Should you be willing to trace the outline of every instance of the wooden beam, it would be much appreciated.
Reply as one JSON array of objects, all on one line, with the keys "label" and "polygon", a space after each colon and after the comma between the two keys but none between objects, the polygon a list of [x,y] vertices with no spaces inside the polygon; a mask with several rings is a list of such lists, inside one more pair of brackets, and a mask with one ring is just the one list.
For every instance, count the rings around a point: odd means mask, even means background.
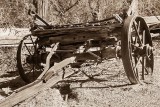
[{"label": "wooden beam", "polygon": [[37,11],[40,16],[41,17],[46,20],[49,20],[47,18],[48,14],[47,16],[48,12],[48,7],[49,3],[48,0],[37,0],[37,5],[38,3],[37,9],[38,7]]},{"label": "wooden beam", "polygon": [[[4,100],[0,102],[0,107],[11,107],[25,100],[26,99],[35,95],[42,91],[47,89],[51,87],[55,84],[61,80],[62,80],[62,75],[55,75],[52,77],[45,83],[41,80],[36,80],[36,81],[29,84],[21,88],[16,90],[18,91],[12,94]],[[70,60],[72,62],[73,61],[75,57],[71,57],[71,58],[67,60],[60,62],[62,63],[57,64],[55,67],[51,67],[51,69],[49,69],[50,72],[54,70],[53,69],[55,70],[53,71],[61,69],[63,67],[67,64],[68,64],[69,61]],[[65,73],[65,77],[67,77],[74,73],[74,71],[70,71],[72,72],[67,72]],[[63,71],[62,70],[57,74],[63,74]],[[67,63],[66,61],[67,61],[68,61]],[[64,63],[65,61],[65,64]],[[64,65],[61,65],[62,64]]]},{"label": "wooden beam", "polygon": [[[116,49],[116,47],[111,47],[101,50],[97,51],[99,50],[95,51],[89,51],[91,52],[98,56],[102,56],[100,57],[108,59],[111,58],[116,58],[116,52],[117,54]],[[80,53],[76,54],[75,53],[76,59],[77,60],[85,60],[83,61],[88,60],[96,60],[97,58],[96,57],[92,55],[87,52],[85,52],[83,53],[78,54]]]},{"label": "wooden beam", "polygon": [[64,67],[71,63],[74,63],[76,58],[77,57],[69,57],[71,58],[67,58],[62,61],[61,62],[56,64],[47,71],[47,72],[42,78],[43,81],[46,82],[55,74],[55,71],[59,70],[59,69]]}]

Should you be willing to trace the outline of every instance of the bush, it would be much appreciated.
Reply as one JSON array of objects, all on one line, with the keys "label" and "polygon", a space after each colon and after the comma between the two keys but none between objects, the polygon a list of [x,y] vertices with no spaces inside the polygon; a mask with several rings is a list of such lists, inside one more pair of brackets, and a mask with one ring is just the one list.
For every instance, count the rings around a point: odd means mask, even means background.
[{"label": "bush", "polygon": [[160,14],[160,1],[158,0],[139,0],[139,14],[143,16],[159,16]]},{"label": "bush", "polygon": [[8,72],[16,71],[16,54],[17,48],[13,47],[0,47],[0,75],[5,73]]},{"label": "bush", "polygon": [[[40,6],[39,10],[40,9],[48,8],[47,11],[46,18],[47,22],[51,22],[53,24],[60,24],[79,23],[86,22],[95,20],[99,20],[112,16],[112,14],[119,13],[125,8],[129,6],[128,1],[131,1],[129,0],[80,0],[34,0],[39,2],[43,1],[45,3],[48,1],[48,3],[45,7]],[[32,22],[33,22],[31,17],[27,13],[29,8],[31,8],[35,10],[35,8],[33,5],[33,0],[2,0],[0,2],[0,27],[11,27],[9,26],[16,27],[29,27]],[[160,1],[158,0],[139,0],[139,14],[143,16],[158,15],[160,14]]]},{"label": "bush", "polygon": [[[112,14],[117,13],[119,13],[124,7],[124,5],[128,5],[127,4],[126,0],[117,1],[113,0],[48,0],[47,21],[47,22],[51,22],[54,24],[60,24],[77,23],[86,22],[95,20],[100,19],[98,20],[108,17],[112,16]],[[6,27],[10,26],[19,27],[28,27],[32,21],[32,18],[27,14],[28,10],[26,9],[30,8],[33,8],[32,0],[4,0],[0,2],[1,10],[0,9],[1,14],[0,19],[2,20],[0,23],[0,27]],[[36,0],[40,2],[42,0]],[[42,9],[42,6],[41,8],[38,9]],[[44,0],[43,0],[43,1],[47,2]]]},{"label": "bush", "polygon": [[27,8],[30,2],[30,0],[22,0],[24,1],[20,0],[1,0],[0,3],[0,14],[1,12],[0,17],[0,25],[1,29],[3,27],[20,27],[18,28],[24,27],[28,27],[31,21],[31,18],[28,16],[26,8]]}]

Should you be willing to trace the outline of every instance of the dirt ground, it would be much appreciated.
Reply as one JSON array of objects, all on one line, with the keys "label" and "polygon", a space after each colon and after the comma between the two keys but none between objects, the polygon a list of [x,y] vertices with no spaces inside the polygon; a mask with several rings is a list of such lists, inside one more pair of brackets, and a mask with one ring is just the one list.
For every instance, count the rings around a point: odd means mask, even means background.
[{"label": "dirt ground", "polygon": [[[119,59],[113,59],[105,61],[100,64],[96,65],[95,64],[91,65],[84,65],[77,71],[85,71],[88,75],[92,75],[93,79],[90,79],[81,72],[78,72],[77,74],[70,76],[72,77],[67,78],[63,81],[62,81],[57,84],[66,83],[70,84],[71,90],[71,91],[68,95],[68,100],[63,100],[62,95],[61,95],[59,90],[55,88],[51,88],[45,91],[43,91],[32,97],[14,106],[17,107],[159,107],[160,103],[160,66],[159,68],[160,60],[160,56],[159,58],[160,53],[158,48],[160,48],[159,41],[158,42],[154,42],[156,50],[154,51],[155,55],[155,63],[154,72],[152,80],[152,82],[148,83],[144,83],[135,85],[131,85],[129,81],[126,76],[125,72],[123,68],[122,61]],[[12,71],[14,72],[6,72],[0,75],[0,99],[3,100],[13,92],[13,90],[25,85],[25,84],[21,79],[19,76],[17,71]]]}]

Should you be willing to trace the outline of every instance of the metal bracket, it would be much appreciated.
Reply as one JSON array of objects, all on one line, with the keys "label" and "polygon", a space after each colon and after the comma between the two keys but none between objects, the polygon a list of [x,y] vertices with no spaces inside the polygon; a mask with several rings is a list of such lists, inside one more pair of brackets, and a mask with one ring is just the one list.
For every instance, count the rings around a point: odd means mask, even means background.
[{"label": "metal bracket", "polygon": [[120,14],[113,14],[113,15],[115,18],[119,23],[123,23],[123,19],[118,15]]},{"label": "metal bracket", "polygon": [[45,73],[41,79],[44,81],[42,82],[46,82],[54,75],[55,71],[56,71],[63,68],[64,67],[71,63],[74,63],[76,58],[77,57],[69,57],[71,58],[67,58],[60,62],[51,67],[48,71],[47,69],[47,73],[46,71]]},{"label": "metal bracket", "polygon": [[46,65],[43,72],[42,73],[37,79],[41,79],[43,75],[47,72],[50,66],[50,60],[53,55],[54,53],[55,55],[55,51],[58,49],[59,43],[56,43],[52,49],[51,50],[46,59]]}]

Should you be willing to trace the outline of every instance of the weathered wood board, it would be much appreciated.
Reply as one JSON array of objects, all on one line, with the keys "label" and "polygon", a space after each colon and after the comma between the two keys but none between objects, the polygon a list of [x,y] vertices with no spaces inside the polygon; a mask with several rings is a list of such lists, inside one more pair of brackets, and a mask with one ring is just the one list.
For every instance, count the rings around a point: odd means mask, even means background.
[{"label": "weathered wood board", "polygon": [[148,17],[143,17],[145,20],[147,24],[147,25],[151,26],[152,25],[160,24],[160,16],[146,16]]},{"label": "weathered wood board", "polygon": [[[5,100],[0,102],[0,107],[11,107],[28,98],[33,96],[38,93],[51,87],[61,80],[62,80],[62,75],[55,75],[52,77],[51,78],[52,75],[49,75],[49,78],[51,77],[45,84],[42,80],[38,79],[36,81],[29,84],[23,87],[22,87],[19,89],[14,93],[10,96],[5,99]],[[51,74],[55,73],[53,72],[60,69],[64,67],[70,63],[74,63],[73,62],[75,59],[75,57],[71,57],[71,58],[66,59],[52,67],[48,70],[49,72],[47,73],[53,73]],[[65,77],[67,77],[74,73],[74,71],[70,72],[65,72]],[[58,74],[63,74],[63,73],[62,69]],[[46,75],[47,76],[48,78],[48,75]]]}]

